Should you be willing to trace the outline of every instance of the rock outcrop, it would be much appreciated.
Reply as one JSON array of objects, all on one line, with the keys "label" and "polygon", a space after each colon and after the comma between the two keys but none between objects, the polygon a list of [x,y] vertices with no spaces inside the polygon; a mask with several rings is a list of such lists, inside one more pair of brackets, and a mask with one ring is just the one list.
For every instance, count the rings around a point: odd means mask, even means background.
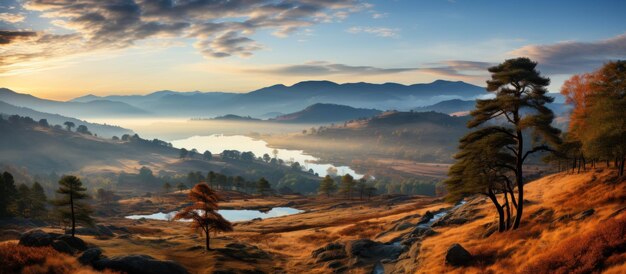
[{"label": "rock outcrop", "polygon": [[142,274],[185,274],[189,273],[187,270],[177,263],[172,261],[161,261],[147,255],[130,255],[126,256],[122,256],[109,258],[102,258],[91,263],[95,269],[101,270],[108,269],[127,273]]},{"label": "rock outcrop", "polygon": [[464,248],[460,244],[456,243],[451,246],[447,250],[445,258],[446,264],[453,266],[464,266],[468,265],[472,263],[473,259],[472,255]]},{"label": "rock outcrop", "polygon": [[36,247],[47,246],[51,245],[54,239],[51,235],[39,229],[34,229],[26,232],[21,235],[19,242],[20,245],[27,246]]}]

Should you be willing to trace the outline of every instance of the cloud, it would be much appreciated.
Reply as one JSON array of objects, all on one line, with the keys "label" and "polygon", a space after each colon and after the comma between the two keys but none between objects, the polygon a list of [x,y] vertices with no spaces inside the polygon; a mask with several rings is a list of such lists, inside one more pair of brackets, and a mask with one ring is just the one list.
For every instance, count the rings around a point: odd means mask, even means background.
[{"label": "cloud", "polygon": [[37,32],[27,31],[4,31],[0,30],[0,45],[7,44],[21,40],[25,40],[32,37],[37,36]]},{"label": "cloud", "polygon": [[24,21],[25,17],[24,15],[20,14],[4,13],[0,13],[0,21],[2,21],[10,23],[16,23]]},{"label": "cloud", "polygon": [[[2,38],[5,44],[11,43],[12,47],[4,47],[0,55],[3,65],[32,58],[39,59],[71,54],[67,49],[83,52],[99,50],[126,48],[141,40],[152,38],[179,37],[195,39],[194,47],[205,56],[211,58],[221,58],[231,56],[247,57],[264,47],[251,36],[261,30],[270,30],[276,37],[287,37],[299,29],[325,22],[333,22],[345,19],[348,15],[372,7],[355,0],[233,0],[227,1],[193,0],[178,1],[174,0],[47,0],[25,0],[22,9],[40,12],[40,16],[47,19],[55,26],[68,30],[73,39],[65,41],[65,47],[55,41],[58,35],[39,31],[36,37],[43,38],[26,41],[15,38]],[[16,14],[5,17],[17,20]]]},{"label": "cloud", "polygon": [[626,34],[622,34],[609,39],[590,42],[586,42],[568,41],[545,45],[528,45],[510,52],[510,55],[517,56],[526,56],[538,62],[540,67],[544,72],[554,74],[564,74],[579,73],[596,69],[609,60],[620,59],[626,58]]},{"label": "cloud", "polygon": [[317,76],[340,75],[374,75],[391,74],[414,71],[421,70],[418,68],[382,68],[370,66],[355,66],[343,64],[333,63],[322,61],[315,61],[302,64],[280,66],[267,68],[247,69],[243,70],[244,72],[292,76]]},{"label": "cloud", "polygon": [[396,38],[399,37],[399,29],[395,28],[377,27],[352,27],[346,30],[346,31],[353,34],[364,33],[373,34],[380,37]]}]

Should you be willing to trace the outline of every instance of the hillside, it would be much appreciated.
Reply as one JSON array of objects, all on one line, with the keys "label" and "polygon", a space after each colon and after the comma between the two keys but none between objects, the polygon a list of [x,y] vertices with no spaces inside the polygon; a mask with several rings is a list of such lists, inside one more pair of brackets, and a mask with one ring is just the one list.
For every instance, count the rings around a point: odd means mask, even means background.
[{"label": "hillside", "polygon": [[448,166],[457,150],[455,145],[460,137],[466,133],[468,117],[455,117],[440,113],[430,112],[421,113],[415,112],[401,112],[391,111],[366,119],[357,120],[332,126],[324,126],[307,129],[304,133],[281,134],[268,134],[259,136],[271,146],[290,149],[301,150],[325,161],[340,165],[348,165],[359,172],[371,174],[377,178],[390,184],[394,182],[418,181],[424,183],[433,184],[446,176]]},{"label": "hillside", "polygon": [[77,126],[84,125],[88,127],[89,131],[102,137],[109,138],[113,136],[121,136],[125,134],[132,134],[132,131],[118,126],[104,125],[95,123],[91,123],[77,119],[56,114],[45,113],[24,107],[19,107],[0,101],[0,114],[7,116],[14,115],[27,116],[32,118],[37,121],[45,118],[50,125],[62,125],[68,121],[73,123]]},{"label": "hillside", "polygon": [[343,105],[331,104],[323,104],[319,103],[310,106],[300,111],[293,113],[278,116],[270,120],[278,122],[295,123],[324,123],[341,122],[355,119],[372,117],[380,114],[381,111],[373,109],[369,109],[355,108]]},{"label": "hillside", "polygon": [[73,117],[85,118],[88,117],[99,117],[103,116],[110,117],[123,117],[147,115],[149,112],[139,108],[135,107],[123,102],[104,100],[95,100],[87,102],[66,102],[43,99],[27,94],[21,94],[6,88],[0,88],[0,101],[2,101],[16,106],[25,107],[43,112],[58,114]]},{"label": "hillside", "polygon": [[90,95],[77,98],[71,101],[84,103],[104,100],[124,103],[162,116],[180,116],[201,117],[209,115],[224,115],[230,113],[242,116],[260,117],[267,113],[274,112],[290,113],[299,111],[309,106],[319,103],[348,105],[357,108],[392,109],[410,109],[416,106],[433,104],[446,99],[452,98],[473,99],[486,93],[484,88],[459,81],[455,82],[451,81],[438,80],[431,83],[408,85],[393,83],[378,84],[366,83],[350,83],[340,84],[328,81],[302,81],[291,86],[277,85],[263,88],[246,93],[160,91],[146,95],[112,96],[101,97]]},{"label": "hillside", "polygon": [[[305,193],[316,192],[318,185],[319,177],[303,170],[296,170],[287,165],[271,164],[254,158],[249,160],[230,158],[226,159],[217,154],[210,160],[203,160],[201,155],[179,159],[180,151],[164,141],[143,139],[136,135],[123,137],[115,140],[77,133],[58,128],[42,126],[31,119],[23,118],[18,121],[0,120],[0,167],[7,166],[22,169],[30,175],[39,175],[71,173],[81,174],[85,176],[101,176],[120,183],[125,173],[135,174],[143,167],[147,167],[163,178],[170,176],[185,176],[190,172],[200,172],[204,174],[210,171],[219,172],[229,176],[242,176],[246,179],[255,181],[262,177],[268,178],[276,189],[289,186],[293,191]],[[160,189],[163,184],[154,178],[147,180],[134,178],[125,186],[140,191]]]},{"label": "hillside", "polygon": [[475,100],[469,100],[453,99],[444,101],[428,106],[414,108],[413,110],[417,112],[426,112],[431,111],[449,114],[458,113],[466,113],[475,108]]},{"label": "hillside", "polygon": [[[526,193],[527,207],[524,212],[525,218],[520,229],[501,233],[494,232],[495,222],[497,217],[490,202],[482,197],[470,199],[468,203],[454,210],[437,225],[433,225],[433,233],[412,244],[398,262],[384,265],[385,273],[488,273],[622,273],[626,270],[626,205],[626,178],[617,178],[614,170],[598,169],[580,174],[561,173],[547,176],[527,184]],[[446,250],[455,243],[461,244],[474,258],[464,267],[457,268],[444,265]],[[394,232],[378,239],[383,241],[403,233]],[[431,205],[431,210],[438,209],[439,205]]]}]

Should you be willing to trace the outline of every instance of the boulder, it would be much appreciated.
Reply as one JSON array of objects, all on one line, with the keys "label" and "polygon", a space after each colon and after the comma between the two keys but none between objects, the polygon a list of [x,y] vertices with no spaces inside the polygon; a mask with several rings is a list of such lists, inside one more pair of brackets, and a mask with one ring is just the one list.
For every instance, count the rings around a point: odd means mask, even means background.
[{"label": "boulder", "polygon": [[81,239],[77,237],[74,237],[70,235],[61,235],[56,238],[56,240],[65,242],[66,243],[71,247],[76,250],[83,251],[87,249],[87,246],[85,242]]},{"label": "boulder", "polygon": [[404,251],[404,247],[400,245],[385,244],[367,239],[360,239],[358,240],[350,241],[346,247],[346,251],[349,257],[355,258],[354,263],[359,264],[365,262],[377,262],[384,259],[395,259]]},{"label": "boulder", "polygon": [[82,264],[86,265],[90,265],[95,261],[99,260],[101,258],[102,254],[102,250],[99,248],[90,248],[86,250],[85,250],[82,255],[78,258],[78,261]]},{"label": "boulder", "polygon": [[94,268],[99,270],[108,269],[116,271],[137,274],[189,274],[187,270],[177,263],[172,261],[161,261],[147,255],[127,255],[129,256],[124,256],[109,258],[104,258],[94,261],[93,264]]},{"label": "boulder", "polygon": [[19,244],[25,246],[31,246],[36,247],[43,246],[47,246],[51,245],[53,241],[53,237],[47,233],[39,229],[33,229],[35,230],[30,230],[22,234],[19,241]]},{"label": "boulder", "polygon": [[74,250],[70,245],[63,241],[59,240],[54,240],[51,245],[52,248],[59,252],[72,255],[74,254]]},{"label": "boulder", "polygon": [[98,230],[100,235],[103,236],[113,237],[114,235],[114,233],[107,227],[103,225],[98,225],[96,226]]},{"label": "boulder", "polygon": [[427,211],[420,219],[417,224],[417,225],[424,224],[428,223],[434,216],[433,212]]},{"label": "boulder", "polygon": [[472,255],[458,243],[456,243],[449,247],[446,253],[445,260],[446,264],[453,266],[463,266],[471,264],[473,259]]}]

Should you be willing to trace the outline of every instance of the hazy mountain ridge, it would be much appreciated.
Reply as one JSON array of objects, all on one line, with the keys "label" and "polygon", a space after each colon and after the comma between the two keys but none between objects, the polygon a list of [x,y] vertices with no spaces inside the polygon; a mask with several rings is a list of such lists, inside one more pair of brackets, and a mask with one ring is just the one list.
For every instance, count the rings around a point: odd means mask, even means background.
[{"label": "hazy mountain ridge", "polygon": [[410,109],[416,106],[432,104],[443,100],[452,98],[473,99],[486,93],[484,88],[459,81],[455,82],[438,80],[431,83],[408,85],[394,83],[374,84],[361,82],[340,84],[328,81],[303,81],[290,86],[279,84],[244,93],[208,92],[186,92],[164,91],[157,92],[146,95],[110,96],[101,97],[88,95],[71,100],[78,102],[92,102],[89,100],[102,100],[119,101],[158,115],[171,116],[193,116],[224,115],[230,113],[242,116],[249,115],[256,117],[272,112],[290,113],[299,111],[311,105],[318,103],[341,104],[356,108],[393,109]]},{"label": "hazy mountain ridge", "polygon": [[270,120],[278,122],[301,123],[325,123],[338,122],[361,118],[366,118],[378,115],[383,112],[382,111],[374,109],[354,108],[349,106],[334,104],[330,104],[316,103],[300,111],[288,114],[278,116]]},{"label": "hazy mountain ridge", "polygon": [[144,116],[149,114],[149,112],[120,101],[100,100],[101,99],[85,102],[66,102],[43,99],[27,94],[22,94],[6,88],[0,88],[0,100],[13,105],[17,106],[30,108],[38,111],[82,118],[89,117],[105,116],[109,117],[132,116]]},{"label": "hazy mountain ridge", "polygon": [[29,108],[16,106],[0,101],[0,114],[3,114],[7,116],[14,115],[27,116],[32,118],[37,121],[41,119],[46,119],[50,125],[63,125],[66,121],[73,122],[76,126],[85,125],[93,133],[103,137],[121,136],[124,134],[133,134],[132,130],[127,129],[117,126],[102,124],[92,123],[84,121],[78,119],[57,114],[53,114],[37,111]]}]

